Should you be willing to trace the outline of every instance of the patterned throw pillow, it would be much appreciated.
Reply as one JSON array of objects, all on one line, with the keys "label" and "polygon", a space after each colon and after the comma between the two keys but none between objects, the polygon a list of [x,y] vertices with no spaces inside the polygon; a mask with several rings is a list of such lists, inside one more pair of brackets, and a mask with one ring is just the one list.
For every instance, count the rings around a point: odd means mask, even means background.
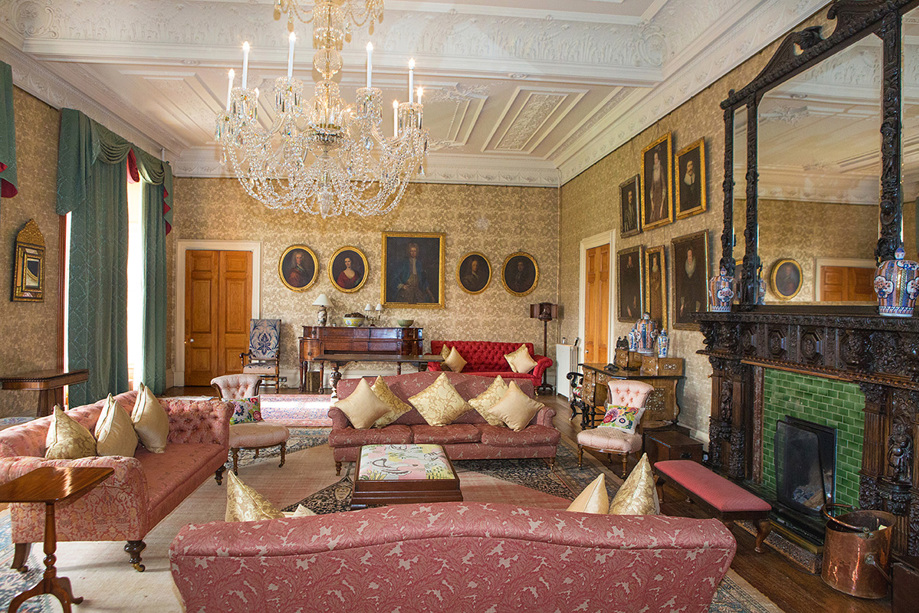
[{"label": "patterned throw pillow", "polygon": [[389,411],[374,422],[373,427],[378,428],[384,427],[395,421],[405,413],[412,410],[412,406],[404,402],[393,393],[385,382],[382,377],[378,376],[371,389],[376,396],[389,407]]},{"label": "patterned throw pillow", "polygon": [[610,505],[609,514],[614,515],[654,515],[659,514],[660,510],[659,500],[655,486],[651,466],[646,453],[643,455],[639,462],[619,489]]},{"label": "patterned throw pillow", "polygon": [[470,408],[468,404],[450,383],[446,373],[442,373],[431,385],[421,392],[409,398],[409,402],[416,408],[428,424],[432,426],[443,426],[451,423]]},{"label": "patterned throw pillow", "polygon": [[384,402],[375,394],[366,380],[362,378],[351,394],[347,397],[337,402],[334,406],[344,412],[355,429],[367,429],[373,426],[377,420],[387,414],[390,410],[390,406]]},{"label": "patterned throw pillow", "polygon": [[491,410],[501,399],[507,392],[508,386],[499,374],[485,391],[467,402],[491,425],[498,426],[504,426],[503,421],[499,418],[492,414]]},{"label": "patterned throw pillow", "polygon": [[517,350],[504,356],[512,371],[518,373],[529,373],[536,367],[537,363],[530,355],[526,345],[521,345]]},{"label": "patterned throw pillow", "polygon": [[618,405],[611,405],[607,405],[607,410],[601,424],[597,427],[610,427],[618,429],[628,434],[634,434],[637,426],[640,422],[641,417],[644,412],[645,408],[634,408]]},{"label": "patterned throw pillow", "polygon": [[230,424],[232,425],[262,421],[260,410],[260,397],[252,397],[250,398],[226,401],[232,409]]},{"label": "patterned throw pillow", "polygon": [[77,459],[96,455],[96,442],[91,432],[81,424],[66,414],[59,405],[55,405],[46,438],[46,459]]},{"label": "patterned throw pillow", "polygon": [[445,344],[442,347],[440,354],[444,361],[441,364],[441,370],[448,372],[452,371],[449,366],[446,362],[451,352],[451,347]]}]

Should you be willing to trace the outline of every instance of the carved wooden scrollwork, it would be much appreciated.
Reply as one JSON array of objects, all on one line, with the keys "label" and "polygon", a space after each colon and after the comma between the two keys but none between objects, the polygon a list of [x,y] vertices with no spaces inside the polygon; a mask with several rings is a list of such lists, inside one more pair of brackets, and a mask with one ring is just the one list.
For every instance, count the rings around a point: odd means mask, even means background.
[{"label": "carved wooden scrollwork", "polygon": [[820,331],[813,329],[805,329],[802,334],[800,344],[801,358],[806,362],[813,363],[821,361],[822,357],[823,343]]},{"label": "carved wooden scrollwork", "polygon": [[785,357],[786,349],[786,341],[784,333],[780,330],[772,329],[768,335],[768,349],[771,357],[777,359],[781,359]]}]

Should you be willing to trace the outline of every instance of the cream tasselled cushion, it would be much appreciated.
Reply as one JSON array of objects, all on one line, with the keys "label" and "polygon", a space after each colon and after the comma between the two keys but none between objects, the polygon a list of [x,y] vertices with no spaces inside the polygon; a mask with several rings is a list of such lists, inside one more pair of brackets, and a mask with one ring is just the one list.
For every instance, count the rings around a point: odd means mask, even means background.
[{"label": "cream tasselled cushion", "polygon": [[380,418],[389,412],[390,406],[378,398],[365,379],[361,379],[355,389],[347,398],[340,400],[334,405],[345,413],[354,428],[359,429],[368,429]]},{"label": "cream tasselled cushion", "polygon": [[468,404],[450,383],[446,373],[442,373],[431,385],[421,392],[409,398],[409,402],[416,408],[428,424],[432,426],[445,426],[471,408]]},{"label": "cream tasselled cushion", "polygon": [[95,427],[96,448],[98,456],[116,456],[133,457],[138,443],[138,439],[130,415],[114,400],[113,396],[109,394]]},{"label": "cream tasselled cushion", "polygon": [[445,357],[444,362],[452,372],[461,373],[467,362],[455,347],[452,347],[448,355]]},{"label": "cream tasselled cushion", "polygon": [[501,399],[507,392],[508,386],[499,374],[485,391],[468,401],[468,404],[472,406],[490,425],[499,426],[504,426],[503,421],[494,415],[491,410]]},{"label": "cream tasselled cushion", "polygon": [[537,364],[530,355],[526,345],[521,345],[517,350],[504,356],[512,371],[518,373],[528,373],[534,369]]},{"label": "cream tasselled cushion", "polygon": [[169,419],[166,412],[150,390],[141,383],[131,417],[134,429],[142,445],[149,451],[153,453],[165,453],[169,431]]},{"label": "cream tasselled cushion", "polygon": [[46,446],[45,459],[77,459],[85,457],[91,457],[96,455],[96,442],[91,432],[84,426],[67,415],[59,405],[55,405],[53,412],[49,429],[46,436]]},{"label": "cream tasselled cushion", "polygon": [[618,515],[655,515],[659,513],[660,508],[651,467],[647,454],[643,454],[639,462],[619,489],[610,505],[609,514]]},{"label": "cream tasselled cushion", "polygon": [[515,382],[511,381],[507,391],[498,403],[492,407],[490,411],[493,416],[500,419],[515,432],[525,429],[536,413],[545,406],[534,400],[521,391]]},{"label": "cream tasselled cushion", "polygon": [[579,512],[595,514],[608,514],[610,504],[605,484],[605,477],[602,473],[582,491],[566,510],[572,512]]}]

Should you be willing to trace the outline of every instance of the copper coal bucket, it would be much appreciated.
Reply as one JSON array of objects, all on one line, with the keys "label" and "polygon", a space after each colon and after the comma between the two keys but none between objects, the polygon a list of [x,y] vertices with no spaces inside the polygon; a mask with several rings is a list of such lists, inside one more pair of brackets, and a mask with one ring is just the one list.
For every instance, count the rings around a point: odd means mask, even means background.
[{"label": "copper coal bucket", "polygon": [[874,599],[883,598],[887,595],[889,582],[889,554],[895,516],[887,512],[872,510],[853,510],[837,518],[830,514],[837,508],[855,509],[850,504],[826,503],[821,511],[827,519],[825,543],[821,576],[828,585],[837,590],[857,597]]}]

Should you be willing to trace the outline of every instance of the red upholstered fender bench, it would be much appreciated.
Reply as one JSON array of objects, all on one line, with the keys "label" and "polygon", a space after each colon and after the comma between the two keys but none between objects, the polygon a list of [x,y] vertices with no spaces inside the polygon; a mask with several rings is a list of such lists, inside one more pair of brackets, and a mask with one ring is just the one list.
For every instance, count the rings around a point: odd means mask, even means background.
[{"label": "red upholstered fender bench", "polygon": [[667,483],[679,490],[710,514],[726,522],[737,520],[754,520],[757,524],[757,532],[755,550],[762,554],[762,544],[772,529],[768,517],[772,509],[770,504],[730,481],[718,475],[696,462],[689,460],[669,460],[656,462],[653,467],[658,477],[657,484],[659,500],[663,502],[663,485]]}]

